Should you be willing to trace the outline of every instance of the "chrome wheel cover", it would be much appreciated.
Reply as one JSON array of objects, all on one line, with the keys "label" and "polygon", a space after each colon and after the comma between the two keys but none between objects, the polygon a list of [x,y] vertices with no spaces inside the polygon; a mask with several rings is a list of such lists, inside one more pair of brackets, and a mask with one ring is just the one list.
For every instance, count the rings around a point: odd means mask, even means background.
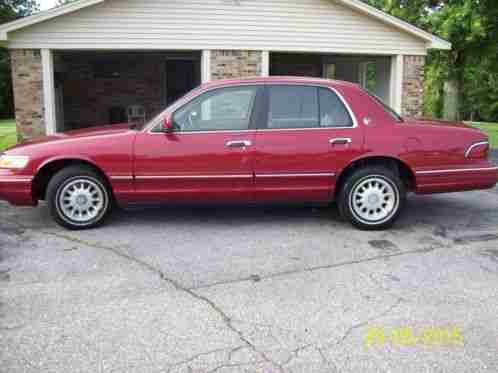
[{"label": "chrome wheel cover", "polygon": [[72,224],[83,226],[89,224],[104,213],[107,208],[108,202],[107,194],[104,187],[97,181],[93,179],[85,177],[76,177],[65,183],[59,190],[57,198],[57,206],[62,218]]},{"label": "chrome wheel cover", "polygon": [[353,188],[350,194],[350,209],[358,220],[365,224],[372,225],[376,225],[381,224],[389,220],[396,212],[399,206],[399,192],[395,184],[384,177],[379,175],[368,176],[360,180]]}]

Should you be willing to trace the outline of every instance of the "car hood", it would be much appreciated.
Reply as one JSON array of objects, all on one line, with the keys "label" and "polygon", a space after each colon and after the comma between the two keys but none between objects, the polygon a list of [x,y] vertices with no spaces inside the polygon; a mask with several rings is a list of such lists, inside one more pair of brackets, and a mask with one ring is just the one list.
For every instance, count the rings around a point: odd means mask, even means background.
[{"label": "car hood", "polygon": [[36,145],[40,145],[57,142],[63,142],[69,140],[79,139],[112,135],[123,133],[130,131],[130,126],[128,123],[122,124],[107,125],[76,130],[69,131],[48,136],[37,137],[26,141],[9,149],[9,151],[21,149],[28,146]]}]

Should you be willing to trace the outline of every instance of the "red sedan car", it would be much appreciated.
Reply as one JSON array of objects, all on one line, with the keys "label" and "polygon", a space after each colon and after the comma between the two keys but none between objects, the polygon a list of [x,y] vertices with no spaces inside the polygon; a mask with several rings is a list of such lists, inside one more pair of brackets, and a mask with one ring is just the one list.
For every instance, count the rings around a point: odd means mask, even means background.
[{"label": "red sedan car", "polygon": [[121,206],[152,203],[209,203],[330,202],[335,200],[343,217],[361,229],[381,229],[391,226],[401,212],[408,192],[423,194],[493,188],[498,181],[498,168],[488,161],[489,144],[487,136],[479,130],[460,124],[442,122],[405,120],[375,97],[352,83],[304,78],[273,77],[211,83],[199,87],[172,105],[145,126],[115,125],[68,132],[36,139],[8,150],[0,157],[0,198],[21,206],[36,206],[39,200],[46,200],[52,215],[59,224],[70,229],[92,228],[102,223],[115,203]]}]

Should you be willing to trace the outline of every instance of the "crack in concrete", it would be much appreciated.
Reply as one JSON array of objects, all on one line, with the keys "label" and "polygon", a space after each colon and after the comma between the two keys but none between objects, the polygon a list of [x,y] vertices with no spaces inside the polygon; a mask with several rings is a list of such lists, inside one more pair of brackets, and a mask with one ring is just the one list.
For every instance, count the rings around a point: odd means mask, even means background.
[{"label": "crack in concrete", "polygon": [[172,364],[168,366],[168,368],[167,372],[169,372],[173,369],[179,367],[183,365],[187,365],[202,357],[208,356],[219,352],[227,352],[228,350],[228,357],[230,357],[233,352],[234,351],[239,350],[246,346],[238,346],[234,348],[224,348],[212,350],[194,355],[186,359]]},{"label": "crack in concrete", "polygon": [[[17,222],[10,222],[26,230],[34,230],[40,233],[89,247],[106,250],[124,259],[135,263],[158,275],[160,279],[170,284],[177,291],[186,293],[193,298],[208,305],[220,318],[227,328],[237,335],[243,345],[231,349],[228,355],[228,361],[230,361],[234,352],[243,348],[248,348],[261,357],[263,361],[272,365],[277,368],[279,372],[285,373],[284,366],[292,362],[298,355],[302,351],[308,348],[316,348],[324,361],[330,362],[326,359],[322,349],[316,347],[314,343],[308,344],[297,348],[291,352],[291,356],[282,364],[280,364],[269,357],[264,351],[260,351],[241,330],[237,329],[233,324],[235,321],[213,301],[207,297],[197,293],[195,290],[199,290],[216,286],[249,281],[253,280],[252,276],[235,280],[213,283],[208,285],[195,288],[189,288],[184,286],[179,282],[167,276],[162,270],[147,262],[126,253],[115,247],[91,242],[74,237],[66,234],[44,230],[28,228]],[[319,266],[307,267],[300,269],[284,271],[263,276],[261,276],[261,280],[276,278],[296,274],[336,268],[402,256],[428,253],[445,246],[441,244],[439,247],[433,246],[426,248],[375,256],[367,258]],[[401,297],[397,302],[382,313],[363,322],[352,325],[338,342],[334,346],[342,344],[353,331],[389,313],[402,302]],[[180,365],[188,364],[201,356],[208,355],[215,352],[211,351],[193,356],[185,361],[180,363]],[[248,363],[246,364],[224,364],[212,370],[213,373],[224,368],[254,364]],[[168,371],[178,365],[176,364],[167,370]],[[325,346],[327,349],[330,345]]]},{"label": "crack in concrete", "polygon": [[304,351],[309,348],[315,348],[315,343],[311,343],[301,346],[298,347],[290,352],[290,357],[283,362],[282,365],[283,366],[289,365],[293,360],[297,358],[300,352]]},{"label": "crack in concrete", "polygon": [[300,346],[295,349],[291,351],[291,356],[286,360],[282,364],[283,367],[289,365],[292,361],[298,357],[299,353],[306,350],[311,348],[316,350],[320,355],[322,359],[327,365],[332,366],[337,370],[336,365],[326,358],[323,348],[337,347],[343,343],[355,329],[361,328],[369,323],[385,316],[393,311],[400,303],[404,301],[403,298],[398,298],[398,300],[386,310],[379,314],[359,323],[354,324],[350,326],[341,338],[334,344],[326,344],[321,347],[317,346],[317,343],[310,343]]},{"label": "crack in concrete", "polygon": [[294,359],[298,357],[299,353],[307,349],[313,348],[318,352],[322,359],[324,363],[337,371],[337,366],[326,357],[323,349],[340,346],[352,333],[356,329],[360,328],[366,325],[371,322],[383,317],[392,312],[395,308],[405,300],[402,298],[398,298],[398,300],[386,310],[379,314],[359,323],[354,324],[348,328],[344,334],[336,343],[332,344],[326,344],[322,346],[317,346],[317,343],[311,343],[297,347],[297,348],[291,351],[291,356],[281,365],[285,367],[290,364]]},{"label": "crack in concrete", "polygon": [[264,361],[255,361],[257,362],[245,363],[231,363],[233,364],[227,363],[223,364],[208,371],[205,373],[215,373],[222,369],[227,368],[232,368],[241,367],[264,363]]},{"label": "crack in concrete", "polygon": [[195,299],[208,305],[221,319],[228,329],[237,334],[239,339],[248,347],[263,358],[267,362],[277,367],[281,373],[285,372],[282,366],[273,360],[262,351],[259,351],[254,344],[252,344],[250,340],[244,336],[243,332],[234,327],[232,320],[215,302],[208,298],[197,293],[192,289],[185,287],[175,280],[170,278],[163,272],[149,263],[125,253],[114,247],[90,242],[65,234],[41,230],[37,231],[43,234],[49,235],[75,243],[77,243],[85,246],[109,251],[120,257],[138,264],[152,272],[157,273],[161,280],[163,280],[173,286],[177,291],[186,293]]},{"label": "crack in concrete", "polygon": [[[272,273],[267,275],[261,275],[260,277],[261,281],[296,274],[319,271],[319,270],[332,269],[347,266],[370,262],[409,255],[430,253],[438,249],[447,247],[447,245],[440,244],[425,248],[406,251],[389,254],[370,257],[362,259],[347,261],[325,265],[308,267],[298,269]],[[206,289],[222,285],[226,285],[252,281],[252,277],[245,277],[236,279],[216,282],[200,286],[189,288],[192,290]]]},{"label": "crack in concrete", "polygon": [[[403,302],[403,298],[399,298],[396,302],[387,309],[378,315],[372,317],[366,320],[359,323],[354,324],[350,327],[348,329],[342,337],[334,344],[332,346],[335,347],[339,346],[345,342],[345,341],[354,330],[362,327],[373,321],[375,321],[389,314],[390,313]],[[327,347],[332,347],[330,346],[332,345],[327,345]]]},{"label": "crack in concrete", "polygon": [[326,357],[324,351],[323,353],[323,349],[319,347],[316,347],[316,349],[320,355],[324,363],[335,370],[332,371],[328,373],[331,373],[337,372],[339,371],[336,364]]}]

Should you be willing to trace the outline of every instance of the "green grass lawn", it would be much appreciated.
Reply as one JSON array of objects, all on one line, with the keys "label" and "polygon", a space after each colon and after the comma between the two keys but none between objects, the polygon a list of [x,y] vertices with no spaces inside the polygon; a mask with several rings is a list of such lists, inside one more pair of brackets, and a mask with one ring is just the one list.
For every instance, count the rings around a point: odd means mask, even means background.
[{"label": "green grass lawn", "polygon": [[17,143],[16,124],[14,119],[9,120],[0,120],[0,152],[16,144]]},{"label": "green grass lawn", "polygon": [[487,133],[489,135],[491,147],[495,149],[498,149],[498,123],[472,123],[472,125],[481,129]]}]

